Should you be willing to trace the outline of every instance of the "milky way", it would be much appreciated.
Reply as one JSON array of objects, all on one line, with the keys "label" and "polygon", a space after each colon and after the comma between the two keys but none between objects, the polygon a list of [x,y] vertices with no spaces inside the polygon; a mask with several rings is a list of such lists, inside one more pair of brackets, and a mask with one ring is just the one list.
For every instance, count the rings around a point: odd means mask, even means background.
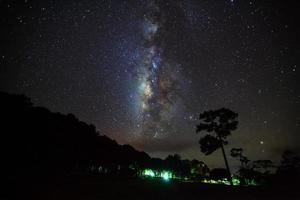
[{"label": "milky way", "polygon": [[138,84],[139,100],[140,104],[136,105],[140,107],[138,119],[138,123],[140,127],[140,135],[149,138],[157,138],[166,137],[172,130],[170,122],[174,114],[175,105],[177,101],[179,88],[178,83],[178,76],[174,72],[177,66],[175,63],[171,64],[164,58],[164,50],[159,42],[160,32],[164,32],[164,23],[163,25],[164,18],[163,14],[159,7],[153,1],[149,1],[146,10],[142,24],[144,43],[143,53],[138,76]]},{"label": "milky way", "polygon": [[[123,144],[129,144],[154,156],[164,158],[169,154],[179,153],[183,158],[203,160],[211,167],[224,165],[221,152],[216,152],[209,157],[201,154],[198,142],[200,136],[195,133],[198,115],[203,111],[225,107],[239,113],[239,126],[229,139],[226,152],[233,148],[244,148],[245,155],[250,159],[269,159],[279,162],[282,151],[289,149],[300,153],[299,145],[300,137],[300,105],[299,40],[298,15],[299,1],[220,0],[216,1],[200,0],[74,0],[70,1],[52,0],[36,0],[18,1],[0,0],[0,7],[0,90],[12,93],[21,93],[30,97],[35,105],[45,107],[54,112],[72,113],[81,120],[95,125],[100,133],[108,136]],[[229,161],[234,165],[235,160],[229,157]]]}]

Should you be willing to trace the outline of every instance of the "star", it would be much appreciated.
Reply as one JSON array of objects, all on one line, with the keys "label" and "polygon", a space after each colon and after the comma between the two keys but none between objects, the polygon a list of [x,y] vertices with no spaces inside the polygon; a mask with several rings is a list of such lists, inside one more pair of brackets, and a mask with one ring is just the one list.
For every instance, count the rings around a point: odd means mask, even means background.
[{"label": "star", "polygon": [[[195,128],[200,113],[224,107],[231,109],[239,114],[237,130],[231,135],[232,141],[229,145],[246,149],[249,157],[257,157],[258,146],[269,155],[266,159],[262,154],[261,159],[280,160],[280,152],[289,149],[298,151],[300,126],[299,105],[300,104],[298,58],[297,53],[298,33],[298,15],[296,1],[272,4],[262,1],[245,1],[227,0],[223,1],[167,0],[162,1],[142,0],[124,1],[120,2],[91,0],[87,2],[75,0],[71,4],[46,0],[39,4],[27,0],[14,3],[4,0],[1,12],[1,56],[0,90],[11,93],[24,94],[31,98],[34,105],[65,114],[72,113],[82,121],[95,125],[97,129],[118,141],[129,144],[152,155],[163,158],[168,154],[178,153],[184,158],[205,160],[210,167],[223,167],[223,162],[213,156],[203,157],[200,151]],[[123,134],[118,135],[106,131],[117,129]],[[153,138],[162,142],[153,144]]]}]

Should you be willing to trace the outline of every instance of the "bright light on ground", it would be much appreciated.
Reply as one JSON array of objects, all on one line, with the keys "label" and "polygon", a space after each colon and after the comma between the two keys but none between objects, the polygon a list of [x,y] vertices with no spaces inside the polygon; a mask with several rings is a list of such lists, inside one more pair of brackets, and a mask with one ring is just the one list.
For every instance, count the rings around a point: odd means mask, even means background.
[{"label": "bright light on ground", "polygon": [[146,176],[154,177],[155,175],[155,173],[150,169],[145,169],[143,174]]},{"label": "bright light on ground", "polygon": [[162,173],[162,176],[164,180],[169,180],[169,174],[167,172],[163,172],[165,173]]}]

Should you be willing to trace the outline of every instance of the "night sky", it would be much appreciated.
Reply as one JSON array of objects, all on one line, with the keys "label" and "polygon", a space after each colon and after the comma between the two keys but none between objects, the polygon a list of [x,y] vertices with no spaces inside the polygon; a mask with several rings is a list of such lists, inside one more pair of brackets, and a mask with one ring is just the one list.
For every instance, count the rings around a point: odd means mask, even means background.
[{"label": "night sky", "polygon": [[54,112],[73,113],[81,120],[95,125],[101,134],[105,134],[122,144],[127,143],[154,156],[163,158],[167,155],[177,153],[184,158],[196,158],[202,160],[212,167],[224,166],[221,152],[217,151],[210,156],[204,156],[200,151],[198,142],[199,138],[195,131],[198,115],[205,110],[225,107],[239,113],[239,127],[230,137],[227,152],[233,147],[243,147],[250,160],[264,159],[279,160],[283,151],[287,149],[300,153],[300,99],[299,32],[297,25],[299,7],[296,1],[203,0],[133,0],[127,1],[91,0],[87,1],[35,0],[0,0],[0,23],[1,27],[0,48],[0,90],[12,93],[21,93],[30,97],[35,105],[46,107]]}]

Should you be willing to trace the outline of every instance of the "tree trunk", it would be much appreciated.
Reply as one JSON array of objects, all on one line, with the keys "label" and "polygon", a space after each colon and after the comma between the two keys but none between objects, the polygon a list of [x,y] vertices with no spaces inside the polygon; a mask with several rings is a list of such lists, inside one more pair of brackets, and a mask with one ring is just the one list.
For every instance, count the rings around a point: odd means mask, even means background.
[{"label": "tree trunk", "polygon": [[224,148],[223,144],[222,142],[221,147],[222,151],[226,167],[228,174],[228,178],[230,182],[231,185],[233,185],[232,178],[231,179],[231,174],[227,159]]}]

